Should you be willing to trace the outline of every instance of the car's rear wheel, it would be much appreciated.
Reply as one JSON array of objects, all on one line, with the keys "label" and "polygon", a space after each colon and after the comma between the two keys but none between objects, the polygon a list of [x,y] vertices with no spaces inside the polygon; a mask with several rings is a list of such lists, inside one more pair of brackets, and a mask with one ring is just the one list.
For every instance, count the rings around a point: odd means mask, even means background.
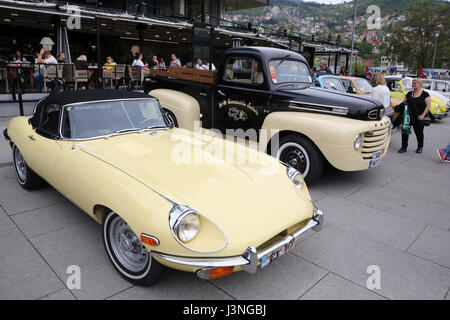
[{"label": "car's rear wheel", "polygon": [[25,189],[29,190],[34,189],[42,185],[42,180],[27,164],[20,151],[15,144],[13,146],[13,160],[17,178],[20,185]]},{"label": "car's rear wheel", "polygon": [[317,180],[321,176],[323,169],[323,160],[322,155],[318,149],[309,139],[297,134],[290,134],[281,138],[279,144],[280,146],[275,157],[287,165],[294,168],[303,174],[307,183],[311,183]]},{"label": "car's rear wheel", "polygon": [[133,283],[144,286],[150,285],[156,282],[159,278],[163,267],[157,261],[152,258],[150,254],[142,243],[139,238],[125,221],[118,215],[114,212],[110,211],[103,216],[103,241],[109,257],[115,267],[124,278]]}]

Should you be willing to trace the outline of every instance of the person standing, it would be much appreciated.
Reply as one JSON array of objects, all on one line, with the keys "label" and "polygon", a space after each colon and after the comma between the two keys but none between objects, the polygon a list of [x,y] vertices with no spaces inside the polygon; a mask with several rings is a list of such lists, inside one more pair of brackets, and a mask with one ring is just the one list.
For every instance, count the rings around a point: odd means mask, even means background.
[{"label": "person standing", "polygon": [[371,80],[371,84],[373,88],[371,92],[371,97],[377,100],[382,103],[385,109],[385,115],[390,117],[392,123],[393,117],[394,112],[391,106],[390,91],[386,84],[386,82],[381,72],[375,72],[372,76]]},{"label": "person standing", "polygon": [[327,64],[325,60],[321,60],[319,64],[320,69],[319,70],[317,73],[317,76],[327,74],[333,74],[333,73],[327,66]]},{"label": "person standing", "polygon": [[[414,130],[417,140],[418,145],[415,153],[422,153],[423,149],[424,139],[424,129],[425,123],[424,119],[427,115],[430,109],[431,105],[431,97],[427,92],[423,90],[423,83],[421,79],[415,78],[412,82],[413,91],[407,92],[405,100],[402,107],[403,109],[405,104],[407,105],[410,118],[410,123]],[[409,135],[402,132],[402,147],[398,151],[399,153],[403,153],[407,151]]]}]

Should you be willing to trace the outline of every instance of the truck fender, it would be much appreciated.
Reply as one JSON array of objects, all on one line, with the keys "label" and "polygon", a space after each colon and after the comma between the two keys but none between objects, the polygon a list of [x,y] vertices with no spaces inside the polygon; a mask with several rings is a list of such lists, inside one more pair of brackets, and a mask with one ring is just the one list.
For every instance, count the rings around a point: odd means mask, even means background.
[{"label": "truck fender", "polygon": [[195,121],[199,124],[200,118],[200,107],[198,101],[190,95],[175,90],[167,89],[156,89],[149,92],[149,96],[150,95],[158,99],[162,107],[172,112],[175,117],[178,124],[178,127],[193,131],[195,128]]},{"label": "truck fender", "polygon": [[353,142],[358,134],[369,130],[369,126],[362,121],[336,116],[304,112],[288,112],[281,111],[271,113],[266,117],[262,126],[262,130],[261,135],[265,135],[266,150],[273,138],[278,135],[279,137],[287,133],[298,133],[309,139],[320,151],[330,164],[339,169],[345,170],[349,167],[346,160],[336,153],[336,150],[353,150]]}]

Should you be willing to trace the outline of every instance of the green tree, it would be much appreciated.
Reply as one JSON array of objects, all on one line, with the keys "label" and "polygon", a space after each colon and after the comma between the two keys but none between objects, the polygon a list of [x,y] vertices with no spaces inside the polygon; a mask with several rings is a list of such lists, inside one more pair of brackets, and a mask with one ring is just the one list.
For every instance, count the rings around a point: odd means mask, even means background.
[{"label": "green tree", "polygon": [[438,29],[440,32],[437,45],[435,67],[440,67],[442,61],[449,49],[450,3],[446,2],[442,2],[439,6],[435,6],[436,2],[431,0],[423,0],[418,4],[409,7],[409,13],[404,21],[390,28],[389,33],[391,34],[388,40],[394,48],[394,54],[399,61],[408,63],[409,66],[417,70],[421,68],[431,67],[433,56],[435,40],[436,40],[435,33]]}]

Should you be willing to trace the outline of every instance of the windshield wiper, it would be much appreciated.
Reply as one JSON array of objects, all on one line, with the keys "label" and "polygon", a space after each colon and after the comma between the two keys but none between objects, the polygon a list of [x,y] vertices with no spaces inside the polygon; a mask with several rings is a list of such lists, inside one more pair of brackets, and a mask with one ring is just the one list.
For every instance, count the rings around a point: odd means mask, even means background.
[{"label": "windshield wiper", "polygon": [[166,129],[169,127],[166,125],[152,125],[154,126],[149,126],[141,129],[142,131],[146,130],[159,129]]},{"label": "windshield wiper", "polygon": [[281,59],[279,63],[274,67],[276,68],[277,67],[282,63],[288,58],[290,57],[290,54],[287,54],[286,56]]},{"label": "windshield wiper", "polygon": [[110,137],[118,135],[122,133],[131,132],[136,132],[142,129],[140,128],[127,128],[129,129],[125,129],[117,130],[113,133],[106,135],[103,137],[106,139]]},{"label": "windshield wiper", "polygon": [[118,134],[127,132],[138,131],[142,129],[140,128],[129,128],[127,129],[116,130],[114,133],[114,134]]},{"label": "windshield wiper", "polygon": [[292,86],[305,88],[309,86],[309,83],[303,82],[291,82],[287,83],[282,83],[278,85],[279,88],[283,87]]}]

